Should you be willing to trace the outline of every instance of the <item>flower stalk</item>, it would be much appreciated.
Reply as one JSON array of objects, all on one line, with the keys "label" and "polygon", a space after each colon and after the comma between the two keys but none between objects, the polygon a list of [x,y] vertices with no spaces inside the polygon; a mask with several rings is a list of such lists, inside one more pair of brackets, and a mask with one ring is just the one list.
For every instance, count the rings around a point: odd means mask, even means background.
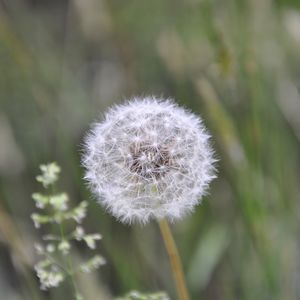
[{"label": "flower stalk", "polygon": [[181,260],[178,252],[177,247],[175,242],[169,225],[167,220],[166,219],[162,219],[158,221],[160,229],[164,242],[169,258],[174,278],[179,299],[182,300],[189,300],[189,294],[186,285],[185,277],[183,271]]}]

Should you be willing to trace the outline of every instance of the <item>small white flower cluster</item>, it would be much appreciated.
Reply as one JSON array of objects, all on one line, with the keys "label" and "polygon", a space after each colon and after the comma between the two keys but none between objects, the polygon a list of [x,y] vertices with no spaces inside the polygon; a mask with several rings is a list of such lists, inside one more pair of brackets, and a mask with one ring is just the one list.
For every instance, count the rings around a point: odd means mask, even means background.
[{"label": "small white flower cluster", "polygon": [[80,271],[84,273],[89,273],[96,269],[104,264],[105,264],[105,260],[101,256],[97,255],[93,257],[84,264],[80,266]]},{"label": "small white flower cluster", "polygon": [[58,287],[60,283],[64,281],[65,276],[63,271],[57,266],[53,264],[51,260],[47,259],[45,259],[36,264],[35,269],[36,272],[41,284],[40,287],[42,290],[46,290],[53,287]]},{"label": "small white flower cluster", "polygon": [[152,97],[141,99],[137,98],[112,108],[106,113],[104,121],[93,125],[85,140],[85,151],[82,162],[87,171],[85,177],[99,200],[116,218],[125,223],[138,222],[145,223],[152,219],[167,218],[172,221],[182,217],[194,209],[206,192],[209,184],[215,175],[213,151],[209,143],[209,136],[200,118],[177,105],[173,101],[159,99]]},{"label": "small white flower cluster", "polygon": [[50,186],[55,182],[56,182],[58,178],[58,174],[60,173],[61,169],[56,163],[50,163],[52,164],[41,165],[40,168],[41,172],[42,170],[42,174],[37,176],[36,179],[37,181],[42,183],[45,188],[49,187]]},{"label": "small white flower cluster", "polygon": [[138,291],[131,291],[123,297],[114,299],[117,300],[170,300],[169,296],[166,293],[162,292],[158,292],[149,294],[144,294]]},{"label": "small white flower cluster", "polygon": [[[58,224],[60,234],[49,234],[42,236],[46,244],[45,246],[38,244],[35,247],[38,254],[44,258],[34,266],[41,284],[41,289],[46,289],[56,287],[69,276],[76,272],[81,272],[85,273],[93,271],[105,263],[104,258],[96,254],[92,258],[78,266],[76,269],[70,271],[68,263],[64,263],[64,256],[71,255],[71,241],[82,241],[92,250],[96,249],[96,242],[103,237],[98,233],[92,234],[86,234],[83,227],[79,225],[86,216],[87,208],[87,201],[82,201],[76,208],[70,209],[68,205],[69,199],[66,193],[53,194],[51,191],[47,194],[35,193],[31,196],[36,203],[36,207],[40,209],[47,209],[44,214],[35,213],[31,215],[34,223],[37,228],[44,224],[54,223]],[[61,169],[54,162],[40,167],[42,174],[37,176],[37,180],[42,183],[45,188],[53,187],[58,178]],[[63,228],[63,223],[71,220],[75,221],[75,229],[65,235]]]},{"label": "small white flower cluster", "polygon": [[67,194],[63,193],[55,195],[45,195],[38,193],[34,193],[32,196],[33,200],[35,200],[37,208],[44,209],[48,203],[53,209],[53,214],[51,215],[35,213],[31,215],[33,221],[36,228],[39,228],[42,224],[51,223],[55,223],[59,224],[64,221],[72,219],[76,221],[77,223],[81,223],[86,216],[87,209],[87,205],[88,205],[86,201],[82,201],[78,206],[70,210],[68,210],[67,202],[69,201]]}]

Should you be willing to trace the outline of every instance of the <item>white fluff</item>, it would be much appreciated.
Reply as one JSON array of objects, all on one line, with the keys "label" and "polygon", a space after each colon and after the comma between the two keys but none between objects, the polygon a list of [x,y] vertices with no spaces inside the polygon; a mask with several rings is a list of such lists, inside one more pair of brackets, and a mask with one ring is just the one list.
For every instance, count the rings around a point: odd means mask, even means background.
[{"label": "white fluff", "polygon": [[136,98],[121,105],[116,105],[106,113],[104,121],[93,125],[85,140],[85,149],[82,162],[86,170],[85,178],[102,205],[119,220],[125,223],[139,222],[146,223],[151,219],[167,218],[171,221],[181,218],[193,209],[201,200],[207,189],[209,184],[214,177],[214,163],[213,152],[209,143],[209,136],[200,118],[180,107],[171,101],[149,97],[144,98]]}]

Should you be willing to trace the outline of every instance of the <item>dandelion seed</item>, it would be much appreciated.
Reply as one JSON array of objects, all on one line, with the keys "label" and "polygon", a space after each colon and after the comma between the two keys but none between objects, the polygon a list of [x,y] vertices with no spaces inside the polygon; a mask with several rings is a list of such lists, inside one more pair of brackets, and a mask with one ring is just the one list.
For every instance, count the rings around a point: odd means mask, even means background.
[{"label": "dandelion seed", "polygon": [[117,105],[108,111],[103,122],[94,124],[85,141],[85,151],[82,162],[86,169],[85,177],[101,204],[118,219],[125,223],[137,222],[145,223],[152,219],[159,219],[166,218],[172,221],[182,217],[193,210],[207,190],[209,184],[215,175],[213,152],[208,140],[209,136],[200,118],[180,107],[171,101],[149,97],[142,99],[137,98],[122,105]]}]

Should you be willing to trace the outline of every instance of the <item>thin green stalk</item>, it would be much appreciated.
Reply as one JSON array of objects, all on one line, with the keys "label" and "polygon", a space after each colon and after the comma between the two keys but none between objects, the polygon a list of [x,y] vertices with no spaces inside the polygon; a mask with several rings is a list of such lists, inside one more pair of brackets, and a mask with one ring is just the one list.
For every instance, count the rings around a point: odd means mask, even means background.
[{"label": "thin green stalk", "polygon": [[158,222],[159,224],[160,229],[165,245],[169,258],[174,278],[179,299],[180,300],[189,300],[189,294],[186,285],[185,277],[184,274],[181,261],[171,230],[167,221],[167,220],[163,219]]},{"label": "thin green stalk", "polygon": [[[67,272],[69,276],[71,281],[71,285],[74,293],[75,299],[76,300],[82,300],[82,298],[79,292],[74,276],[73,265],[72,260],[70,255],[67,255]],[[64,228],[62,223],[59,224],[60,232],[60,233],[62,241],[65,241],[66,239],[65,233],[64,232]],[[53,196],[55,193],[55,185],[53,184],[51,186]]]},{"label": "thin green stalk", "polygon": [[[67,255],[67,272],[70,277],[71,283],[72,288],[74,292],[75,300],[80,300],[82,299],[79,293],[77,285],[74,277],[73,266],[72,260],[70,256],[71,255]],[[60,230],[62,241],[66,240],[65,239],[64,229],[62,224],[60,222]]]}]

